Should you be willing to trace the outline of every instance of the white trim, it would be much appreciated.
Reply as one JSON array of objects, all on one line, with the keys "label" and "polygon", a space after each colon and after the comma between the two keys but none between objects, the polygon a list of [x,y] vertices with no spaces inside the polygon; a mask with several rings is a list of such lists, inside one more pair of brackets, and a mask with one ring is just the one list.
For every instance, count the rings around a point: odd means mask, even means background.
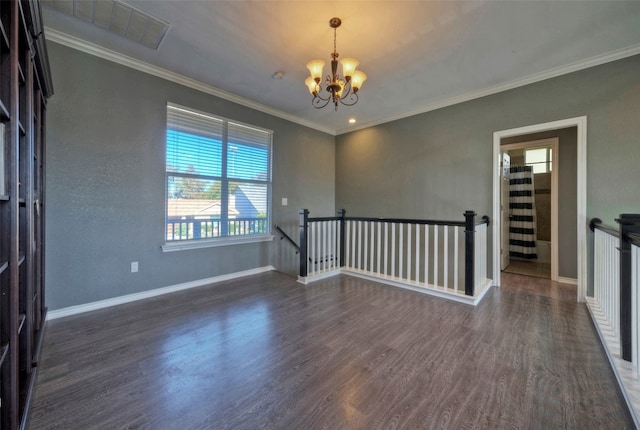
[{"label": "white trim", "polygon": [[339,268],[334,270],[322,272],[306,277],[298,276],[297,282],[306,285],[319,280],[328,278],[342,274],[342,269]]},{"label": "white trim", "polygon": [[228,237],[212,239],[204,239],[183,241],[169,242],[161,246],[163,252],[170,252],[205,248],[234,245],[272,241],[274,236],[270,234],[264,235],[252,235],[237,237]]},{"label": "white trim", "polygon": [[[586,204],[587,196],[586,181],[587,177],[586,172],[587,166],[586,162],[587,140],[587,117],[583,116],[500,131],[493,132],[493,226],[500,226],[500,198],[499,194],[500,186],[500,168],[499,163],[501,139],[509,137],[572,127],[577,127],[577,229],[578,274],[577,283],[577,299],[580,303],[585,301],[586,291],[587,271],[586,259],[587,227]],[[493,277],[495,285],[500,285],[500,250],[499,243],[500,237],[499,228],[493,228]]]},{"label": "white trim", "polygon": [[118,305],[146,299],[183,290],[194,288],[262,273],[275,270],[275,267],[271,265],[247,270],[203,279],[183,283],[136,293],[126,295],[98,301],[80,305],[72,306],[47,312],[47,321],[55,319],[92,311]]},{"label": "white trim", "polygon": [[552,189],[551,202],[551,236],[552,240],[551,247],[551,277],[552,281],[559,281],[559,224],[559,170],[560,166],[559,145],[559,139],[557,138],[553,138],[552,151],[552,166],[551,185]]},{"label": "white trim", "polygon": [[579,121],[577,129],[577,229],[577,237],[578,259],[577,265],[578,295],[578,302],[585,302],[587,287],[587,232],[588,234],[587,210],[587,116],[577,118]]},{"label": "white trim", "polygon": [[478,295],[472,296],[468,296],[463,293],[458,293],[449,291],[435,287],[425,287],[418,284],[414,284],[400,281],[389,276],[379,275],[368,272],[355,269],[342,269],[341,274],[356,277],[368,280],[406,289],[425,294],[475,306],[479,304],[489,290],[492,284],[491,280],[486,279],[483,285],[482,291]]},{"label": "white trim", "polygon": [[381,283],[392,286],[398,287],[433,296],[475,306],[479,304],[493,285],[492,279],[485,279],[480,289],[480,293],[474,296],[467,296],[462,293],[457,293],[431,286],[425,287],[422,285],[401,281],[393,277],[357,269],[341,268],[334,270],[325,272],[315,275],[304,277],[298,277],[298,282],[307,285],[316,281],[339,275],[346,275]]},{"label": "white trim", "polygon": [[557,277],[557,282],[567,284],[577,285],[578,281],[576,278],[562,277]]},{"label": "white trim", "polygon": [[46,40],[60,44],[97,57],[102,58],[127,67],[206,93],[234,103],[308,127],[331,135],[335,135],[334,131],[308,121],[257,102],[223,90],[216,87],[168,70],[119,53],[45,26],[45,34]]},{"label": "white trim", "polygon": [[226,91],[174,72],[149,64],[45,26],[45,39],[143,72],[144,72],[262,112],[335,136],[390,122],[490,95],[582,70],[588,68],[640,54],[640,44],[630,46],[592,57],[563,66],[530,75],[501,84],[449,98],[399,114],[361,123],[354,126],[332,130],[309,121]]},{"label": "white trim", "polygon": [[558,181],[559,171],[558,166],[560,165],[559,158],[559,140],[556,136],[552,138],[542,139],[531,141],[502,145],[500,147],[500,151],[506,150],[507,151],[515,149],[523,149],[539,147],[551,147],[552,153],[551,188],[551,264],[551,281],[559,281],[558,267],[559,263],[558,256],[559,255],[558,248],[559,239],[558,236],[558,203],[559,185]]}]

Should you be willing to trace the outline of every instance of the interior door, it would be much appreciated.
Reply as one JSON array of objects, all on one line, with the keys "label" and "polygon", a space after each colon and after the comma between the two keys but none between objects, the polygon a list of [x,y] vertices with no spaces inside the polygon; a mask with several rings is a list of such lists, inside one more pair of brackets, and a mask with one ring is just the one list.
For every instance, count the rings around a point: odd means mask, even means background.
[{"label": "interior door", "polygon": [[501,169],[500,192],[501,196],[500,205],[500,214],[501,224],[500,228],[501,260],[501,270],[503,270],[510,264],[509,251],[509,226],[510,220],[509,197],[509,179],[510,157],[507,152],[501,152]]}]

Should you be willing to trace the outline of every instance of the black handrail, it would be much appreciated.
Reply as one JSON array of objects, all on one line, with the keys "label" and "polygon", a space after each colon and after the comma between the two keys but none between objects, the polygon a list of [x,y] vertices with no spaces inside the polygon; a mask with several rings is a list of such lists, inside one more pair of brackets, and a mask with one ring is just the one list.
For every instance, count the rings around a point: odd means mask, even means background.
[{"label": "black handrail", "polygon": [[307,221],[310,222],[314,222],[333,221],[339,220],[342,218],[340,217],[315,217],[313,218],[309,217]]},{"label": "black handrail", "polygon": [[290,244],[296,248],[296,254],[300,253],[300,248],[298,244],[284,231],[277,225],[274,225],[274,228],[282,235],[280,240],[284,239],[288,239],[287,240]]},{"label": "black handrail", "polygon": [[589,227],[592,232],[596,230],[597,229],[616,237],[618,237],[619,234],[618,229],[615,228],[604,224],[602,224],[602,220],[598,218],[592,218],[589,224]]},{"label": "black handrail", "polygon": [[[421,225],[457,226],[462,227],[466,226],[465,222],[459,221],[431,220],[406,219],[402,218],[383,218],[361,217],[344,217],[345,221],[379,222],[388,223],[416,224]],[[342,219],[342,217],[316,217],[312,218],[308,218],[308,222],[338,221]],[[475,225],[490,224],[490,219],[486,214],[481,220],[475,223]]]},{"label": "black handrail", "polygon": [[636,233],[631,233],[627,235],[627,236],[631,244],[636,246],[640,247],[640,234]]},{"label": "black handrail", "polygon": [[[462,221],[455,221],[433,220],[406,219],[400,218],[382,218],[360,217],[346,217],[345,220],[350,221],[376,222],[389,223],[411,224],[426,225],[436,225],[453,226],[464,227],[466,222]],[[339,217],[330,219],[335,220],[341,219]],[[308,219],[311,221],[315,221],[317,219]]]}]

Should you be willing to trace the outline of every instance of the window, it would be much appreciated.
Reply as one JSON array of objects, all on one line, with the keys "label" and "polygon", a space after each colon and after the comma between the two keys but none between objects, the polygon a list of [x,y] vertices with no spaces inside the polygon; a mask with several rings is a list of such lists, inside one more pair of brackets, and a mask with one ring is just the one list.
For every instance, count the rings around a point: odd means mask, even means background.
[{"label": "window", "polygon": [[525,165],[533,167],[533,174],[542,173],[547,173],[552,171],[552,147],[542,147],[544,148],[526,149],[525,152]]},{"label": "window", "polygon": [[269,233],[270,217],[272,132],[168,103],[167,108],[166,156],[166,181],[167,195],[165,232],[167,242],[265,235]]}]

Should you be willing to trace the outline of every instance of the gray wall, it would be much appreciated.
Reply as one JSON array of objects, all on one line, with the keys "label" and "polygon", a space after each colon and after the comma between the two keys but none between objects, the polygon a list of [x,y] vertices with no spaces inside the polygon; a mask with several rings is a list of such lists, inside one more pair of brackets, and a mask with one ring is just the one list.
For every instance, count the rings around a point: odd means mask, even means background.
[{"label": "gray wall", "polygon": [[553,160],[554,168],[558,167],[558,276],[563,277],[577,279],[577,148],[577,127],[555,130],[546,132],[512,137],[500,140],[502,144],[516,143],[558,137],[558,149],[559,155],[558,160]]},{"label": "gray wall", "polygon": [[492,132],[580,116],[587,116],[587,217],[601,217],[605,223],[612,224],[619,212],[640,213],[640,169],[636,168],[640,155],[640,73],[640,55],[629,58],[400,120],[339,136],[336,140],[336,208],[345,207],[350,215],[461,219],[465,209],[472,209],[481,214],[492,214]]},{"label": "gray wall", "polygon": [[[294,275],[298,266],[294,249],[278,237],[272,242],[166,253],[162,252],[164,224],[164,139],[167,100],[274,130],[273,221],[297,240],[298,209],[308,207],[314,217],[332,215],[339,206],[347,209],[349,215],[450,219],[461,219],[465,209],[473,209],[480,215],[492,213],[492,133],[496,131],[584,115],[588,116],[587,215],[611,224],[620,212],[640,213],[640,170],[635,167],[640,156],[638,109],[640,105],[640,56],[637,56],[382,125],[335,137],[52,43],[48,45],[56,93],[48,105],[46,273],[48,306],[51,310],[272,264],[283,271]],[[130,261],[140,261],[140,273],[130,274]],[[282,197],[288,197],[288,207],[281,206]],[[569,269],[560,276],[572,276]]]},{"label": "gray wall", "polygon": [[[294,272],[297,262],[293,248],[276,239],[271,242],[163,253],[160,247],[163,243],[165,207],[165,178],[164,159],[167,100],[180,104],[274,130],[273,179],[273,223],[289,228],[297,226],[299,208],[308,206],[317,216],[334,214],[334,168],[335,152],[334,137],[57,44],[48,43],[55,93],[49,102],[47,115],[46,300],[50,310],[274,264],[279,271]],[[130,273],[131,261],[139,261],[139,273]],[[281,206],[282,197],[288,197],[288,207]]]}]

